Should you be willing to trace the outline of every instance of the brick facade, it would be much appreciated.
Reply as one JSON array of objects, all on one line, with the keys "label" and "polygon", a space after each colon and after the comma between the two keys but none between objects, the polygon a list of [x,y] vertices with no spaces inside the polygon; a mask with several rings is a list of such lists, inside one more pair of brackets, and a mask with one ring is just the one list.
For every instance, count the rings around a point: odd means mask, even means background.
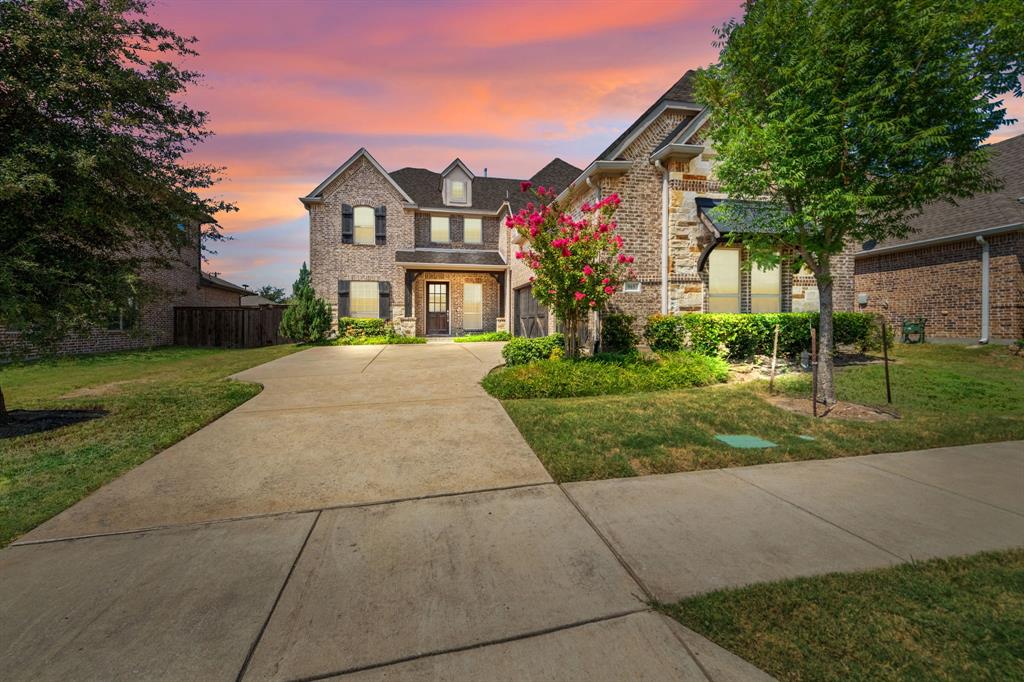
[{"label": "brick facade", "polygon": [[[426,282],[447,282],[449,286],[449,313],[451,334],[455,336],[481,331],[492,332],[499,330],[499,286],[497,280],[489,274],[481,273],[442,271],[432,271],[419,274],[414,281],[413,290],[416,314],[416,335],[426,336],[426,317],[424,313],[426,304]],[[482,283],[483,303],[482,330],[466,330],[463,317],[464,308],[463,301],[464,285],[468,283]]]},{"label": "brick facade", "polygon": [[[119,351],[173,344],[174,306],[208,305],[199,286],[199,248],[183,248],[172,260],[171,268],[151,268],[143,272],[140,277],[157,291],[154,297],[142,305],[138,313],[138,321],[134,328],[129,330],[114,330],[97,328],[87,333],[70,335],[59,343],[54,350],[59,355],[73,355]],[[19,335],[13,332],[0,331],[0,348],[15,349]],[[235,295],[235,306],[239,298]]]},{"label": "brick facade", "polygon": [[[858,256],[855,265],[855,286],[857,294],[867,296],[867,303],[858,309],[883,315],[891,324],[898,325],[905,319],[920,316],[927,318],[926,333],[929,338],[978,339],[981,333],[981,246],[972,236],[962,240],[886,253]],[[1024,337],[1024,231],[987,237],[990,250],[990,338],[994,340],[1012,340]]]}]

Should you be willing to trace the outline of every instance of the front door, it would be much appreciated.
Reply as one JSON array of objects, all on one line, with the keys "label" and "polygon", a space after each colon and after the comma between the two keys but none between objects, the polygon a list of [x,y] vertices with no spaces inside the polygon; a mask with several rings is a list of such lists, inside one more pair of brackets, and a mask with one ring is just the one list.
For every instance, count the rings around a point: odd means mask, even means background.
[{"label": "front door", "polygon": [[427,296],[427,309],[426,332],[430,335],[449,335],[449,284],[445,282],[427,282],[426,286]]}]

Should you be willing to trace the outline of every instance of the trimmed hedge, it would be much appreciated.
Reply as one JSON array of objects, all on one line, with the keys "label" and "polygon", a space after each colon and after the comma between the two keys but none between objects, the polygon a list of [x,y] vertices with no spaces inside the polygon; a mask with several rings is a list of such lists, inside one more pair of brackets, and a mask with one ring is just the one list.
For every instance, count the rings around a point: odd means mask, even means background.
[{"label": "trimmed hedge", "polygon": [[685,352],[667,353],[660,360],[645,360],[638,353],[620,354],[600,354],[591,358],[575,360],[540,360],[525,364],[501,368],[485,376],[481,384],[489,394],[500,399],[557,398],[623,394],[704,386],[725,381],[728,374],[728,365],[724,360]]},{"label": "trimmed hedge", "polygon": [[533,338],[517,337],[510,340],[502,349],[502,355],[506,362],[510,366],[526,364],[538,360],[548,360],[557,349],[561,350],[564,342],[562,334],[554,334],[544,337]]},{"label": "trimmed hedge", "polygon": [[[799,313],[734,314],[716,313],[686,313],[678,315],[654,315],[649,318],[645,331],[645,337],[653,350],[660,351],[688,350],[705,355],[734,359],[742,359],[758,354],[771,355],[775,325],[780,325],[779,352],[783,355],[794,356],[810,348],[810,327],[818,328],[819,314],[815,312]],[[836,312],[833,316],[835,344],[853,345],[862,350],[880,347],[881,334],[877,316],[868,313]]]},{"label": "trimmed hedge", "polygon": [[487,332],[471,334],[454,338],[454,342],[459,343],[486,342],[498,342],[511,340],[514,337],[508,332],[500,331],[494,332]]},{"label": "trimmed hedge", "polygon": [[338,319],[338,335],[341,337],[368,337],[387,336],[391,331],[389,320],[378,318],[359,318],[343,317]]},{"label": "trimmed hedge", "polygon": [[423,344],[427,342],[427,338],[395,335],[384,335],[380,336],[347,336],[336,339],[333,343],[340,346],[355,345],[394,345],[417,344]]}]

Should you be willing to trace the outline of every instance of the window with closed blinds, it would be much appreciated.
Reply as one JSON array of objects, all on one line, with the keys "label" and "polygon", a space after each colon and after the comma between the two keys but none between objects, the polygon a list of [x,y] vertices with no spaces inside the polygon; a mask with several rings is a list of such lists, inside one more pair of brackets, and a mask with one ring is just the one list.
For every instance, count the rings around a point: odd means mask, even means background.
[{"label": "window with closed blinds", "polygon": [[482,242],[482,218],[467,218],[464,219],[464,242],[477,244]]},{"label": "window with closed blinds", "polygon": [[729,249],[717,248],[711,252],[708,262],[709,281],[708,288],[708,312],[733,313],[740,313],[740,251],[736,249]]},{"label": "window with closed blinds", "polygon": [[482,284],[478,283],[466,283],[464,286],[463,301],[463,326],[465,330],[476,331],[482,330],[483,326],[483,317]]},{"label": "window with closed blinds", "polygon": [[375,244],[375,219],[374,208],[367,206],[355,206],[353,213],[354,221],[353,240],[354,244],[371,245]]},{"label": "window with closed blinds", "polygon": [[356,318],[375,318],[379,317],[380,306],[378,282],[362,281],[352,281],[350,285],[350,316]]},{"label": "window with closed blinds", "polygon": [[751,282],[750,286],[751,300],[751,313],[757,313],[781,312],[781,268],[777,266],[764,270],[754,264],[751,269]]},{"label": "window with closed blinds", "polygon": [[450,242],[449,216],[431,216],[430,221],[430,242],[445,243]]}]

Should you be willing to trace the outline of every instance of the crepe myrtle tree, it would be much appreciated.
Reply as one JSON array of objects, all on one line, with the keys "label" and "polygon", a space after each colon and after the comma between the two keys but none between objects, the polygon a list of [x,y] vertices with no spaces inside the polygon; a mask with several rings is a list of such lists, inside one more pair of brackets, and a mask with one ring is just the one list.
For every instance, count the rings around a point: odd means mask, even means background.
[{"label": "crepe myrtle tree", "polygon": [[623,239],[616,233],[617,225],[613,217],[621,201],[617,194],[612,194],[593,204],[585,203],[581,208],[582,217],[578,219],[562,211],[557,203],[555,190],[523,181],[521,191],[531,193],[534,198],[519,212],[506,218],[505,226],[522,236],[522,248],[514,254],[532,270],[533,295],[552,310],[564,329],[565,356],[572,358],[579,356],[579,327],[591,310],[601,310],[621,286],[624,276],[632,276],[631,266],[635,257],[623,253]]},{"label": "crepe myrtle tree", "polygon": [[744,200],[766,201],[769,208],[737,219],[760,223],[743,238],[755,262],[765,266],[777,261],[780,248],[793,251],[814,274],[820,294],[820,358],[818,395],[827,403],[835,402],[833,375],[833,258],[852,245],[908,235],[908,223],[929,201],[954,200],[999,187],[987,169],[988,150],[981,145],[994,130],[1008,121],[1001,97],[1008,93],[1020,98],[1024,36],[1019,3],[1002,0],[943,1],[939,0],[760,0],[745,3],[742,20],[731,20],[718,29],[719,62],[697,74],[696,95],[709,109],[710,135],[717,153],[716,173],[726,193],[739,201],[721,208],[721,212],[748,212]]}]

